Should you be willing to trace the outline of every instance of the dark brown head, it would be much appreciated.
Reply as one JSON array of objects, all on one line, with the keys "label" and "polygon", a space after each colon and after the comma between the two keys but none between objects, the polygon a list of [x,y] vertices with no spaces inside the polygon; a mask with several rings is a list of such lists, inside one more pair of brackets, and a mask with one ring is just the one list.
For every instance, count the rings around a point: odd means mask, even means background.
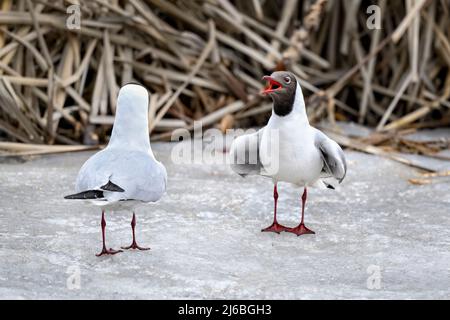
[{"label": "dark brown head", "polygon": [[265,95],[269,95],[272,99],[274,103],[274,112],[279,116],[286,116],[292,111],[297,87],[297,81],[295,76],[290,72],[282,71],[278,71],[273,73],[269,76],[264,76],[263,79],[267,81],[267,86],[261,93]]}]

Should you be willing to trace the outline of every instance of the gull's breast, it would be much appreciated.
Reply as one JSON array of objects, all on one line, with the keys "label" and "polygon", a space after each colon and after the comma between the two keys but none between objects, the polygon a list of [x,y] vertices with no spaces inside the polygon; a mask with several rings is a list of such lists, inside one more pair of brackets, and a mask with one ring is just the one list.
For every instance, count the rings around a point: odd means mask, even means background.
[{"label": "gull's breast", "polygon": [[[314,145],[313,137],[308,131],[300,132],[290,132],[286,130],[280,130],[279,135],[279,139],[275,140],[263,137],[261,148],[263,150],[261,154],[261,161],[264,167],[267,176],[271,177],[276,181],[293,183],[299,185],[307,185],[317,180],[320,176],[323,166],[323,162],[321,158],[319,150]],[[264,153],[264,147],[271,151]]]}]

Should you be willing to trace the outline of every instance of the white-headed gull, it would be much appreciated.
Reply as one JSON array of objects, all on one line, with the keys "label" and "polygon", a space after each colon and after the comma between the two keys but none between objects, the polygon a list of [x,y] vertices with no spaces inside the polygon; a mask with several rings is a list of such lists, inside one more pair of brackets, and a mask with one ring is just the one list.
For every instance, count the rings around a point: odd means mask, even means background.
[{"label": "white-headed gull", "polygon": [[[274,185],[274,220],[272,225],[262,230],[279,233],[283,231],[291,232],[298,235],[315,233],[304,225],[304,209],[307,196],[307,187],[335,188],[321,179],[326,178],[334,178],[340,183],[345,178],[347,166],[343,151],[337,143],[329,138],[323,133],[310,125],[307,117],[303,95],[298,81],[292,73],[279,71],[263,78],[267,82],[267,86],[262,93],[271,97],[273,101],[272,114],[267,125],[255,133],[241,136],[234,140],[230,149],[233,170],[243,176],[251,174],[258,174],[272,178]],[[297,227],[291,228],[280,225],[276,219],[278,194],[277,187],[277,182],[288,182],[304,188],[302,199],[301,221]]]},{"label": "white-headed gull", "polygon": [[107,147],[94,155],[84,163],[78,174],[76,182],[76,190],[77,194],[66,196],[65,199],[79,199],[86,200],[102,208],[102,217],[101,222],[103,245],[102,251],[97,255],[121,253],[121,250],[106,249],[105,240],[105,209],[114,210],[133,210],[133,215],[131,223],[133,240],[131,245],[121,249],[131,249],[148,250],[137,245],[135,235],[136,219],[134,209],[139,204],[154,202],[159,200],[166,190],[167,174],[164,165],[155,159],[150,144],[148,122],[148,92],[143,86],[135,84],[127,84],[120,89],[117,102],[117,108],[111,138]]}]

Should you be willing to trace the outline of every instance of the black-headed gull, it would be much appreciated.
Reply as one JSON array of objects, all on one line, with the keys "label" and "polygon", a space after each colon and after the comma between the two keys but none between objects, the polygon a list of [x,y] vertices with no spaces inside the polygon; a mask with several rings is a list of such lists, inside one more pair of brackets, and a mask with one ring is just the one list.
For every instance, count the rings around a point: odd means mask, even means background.
[{"label": "black-headed gull", "polygon": [[[270,76],[262,78],[267,81],[267,86],[262,93],[271,97],[273,101],[272,114],[267,125],[255,133],[241,136],[235,139],[231,145],[230,152],[233,170],[243,176],[251,174],[258,174],[272,178],[274,185],[274,220],[272,225],[262,230],[279,233],[283,231],[291,232],[298,235],[315,233],[304,225],[304,211],[307,194],[307,187],[322,187],[335,188],[321,179],[326,178],[334,178],[340,183],[345,178],[347,166],[343,151],[337,143],[329,138],[323,133],[310,125],[307,117],[303,95],[298,80],[291,72],[275,72]],[[292,229],[277,223],[277,205],[278,195],[277,182],[287,182],[303,187],[301,218],[300,224]]]},{"label": "black-headed gull", "polygon": [[116,254],[122,250],[106,249],[105,238],[105,210],[130,210],[134,212],[131,223],[133,240],[131,245],[121,249],[130,249],[149,250],[137,245],[135,235],[136,218],[134,210],[136,206],[144,203],[157,202],[166,191],[167,175],[164,165],[155,159],[150,145],[148,121],[148,92],[143,86],[135,84],[127,84],[120,89],[117,102],[117,108],[111,138],[107,147],[94,155],[84,163],[78,174],[76,182],[76,190],[77,194],[66,196],[65,199],[78,199],[87,200],[96,205],[102,207],[102,217],[101,222],[103,245],[102,251],[96,256],[107,254]]}]

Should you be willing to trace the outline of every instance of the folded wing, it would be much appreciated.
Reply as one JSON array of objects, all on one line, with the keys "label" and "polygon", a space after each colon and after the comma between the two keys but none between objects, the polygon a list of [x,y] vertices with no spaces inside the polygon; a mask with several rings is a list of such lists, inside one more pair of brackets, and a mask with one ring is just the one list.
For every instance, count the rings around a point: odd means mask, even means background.
[{"label": "folded wing", "polygon": [[157,161],[147,153],[138,151],[118,152],[113,149],[105,149],[95,155],[86,162],[80,170],[77,178],[76,187],[77,194],[68,196],[65,199],[81,199],[104,200],[111,202],[131,200],[135,200],[145,202],[153,202],[159,200],[165,191],[167,182],[167,174],[163,165]]},{"label": "folded wing", "polygon": [[324,163],[323,171],[325,174],[333,177],[341,183],[345,177],[347,169],[347,166],[343,150],[341,148],[337,143],[329,138],[323,133],[317,129],[315,137],[315,146],[319,149],[322,159]]},{"label": "folded wing", "polygon": [[99,188],[101,190],[89,190],[81,192],[76,194],[66,196],[63,198],[72,200],[76,199],[80,199],[87,200],[87,199],[94,200],[98,200],[105,199],[104,192],[104,191],[117,192],[125,192],[125,190],[113,183],[109,180],[108,183],[107,183]]},{"label": "folded wing", "polygon": [[260,160],[259,151],[260,142],[262,134],[264,127],[255,133],[243,135],[236,138],[233,142],[230,149],[230,155],[231,167],[233,171],[244,177],[247,175],[258,175],[261,173],[262,165]]}]

